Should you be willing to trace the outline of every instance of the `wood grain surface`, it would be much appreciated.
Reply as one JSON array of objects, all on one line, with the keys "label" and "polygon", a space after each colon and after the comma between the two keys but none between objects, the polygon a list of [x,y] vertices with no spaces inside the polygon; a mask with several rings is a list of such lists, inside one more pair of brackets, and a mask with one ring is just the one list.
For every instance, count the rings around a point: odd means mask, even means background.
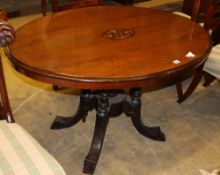
[{"label": "wood grain surface", "polygon": [[[192,21],[167,12],[151,9],[134,7],[116,6],[99,6],[70,10],[52,14],[33,21],[17,30],[16,41],[9,47],[9,58],[17,70],[35,79],[49,83],[66,86],[95,89],[109,89],[152,86],[180,78],[191,72],[203,62],[210,51],[211,46],[209,36],[204,29]],[[108,30],[123,29],[135,31],[132,37],[114,40],[109,40],[102,36]],[[190,58],[185,55],[191,51],[195,56]],[[173,60],[179,60],[180,64],[174,64]]]}]

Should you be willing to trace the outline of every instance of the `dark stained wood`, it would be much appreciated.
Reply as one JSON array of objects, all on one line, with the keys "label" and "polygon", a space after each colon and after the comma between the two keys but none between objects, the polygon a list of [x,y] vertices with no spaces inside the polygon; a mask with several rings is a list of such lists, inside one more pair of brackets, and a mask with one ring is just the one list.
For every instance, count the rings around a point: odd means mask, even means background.
[{"label": "dark stained wood", "polygon": [[192,20],[196,22],[200,12],[200,8],[201,6],[202,0],[194,0],[194,4],[193,9],[191,15],[191,20]]},{"label": "dark stained wood", "polygon": [[[183,12],[189,15],[191,15],[193,11],[194,3],[196,0],[184,0],[183,7]],[[207,10],[207,0],[201,0],[200,12],[204,12],[203,13]]]},{"label": "dark stained wood", "polygon": [[7,17],[8,19],[7,14],[7,13],[4,9],[0,8],[0,19],[3,20],[7,21]]},{"label": "dark stained wood", "polygon": [[89,111],[96,108],[98,106],[97,104],[97,100],[92,94],[90,90],[82,90],[80,96],[80,100],[78,109],[75,115],[73,116],[67,117],[57,116],[52,125],[51,124],[51,129],[61,129],[66,128],[72,126],[78,122],[82,119],[83,121],[83,118],[85,123],[85,119],[87,116]]},{"label": "dark stained wood", "polygon": [[203,86],[206,87],[210,85],[215,79],[215,77],[211,75],[206,72],[204,72],[204,82]]},{"label": "dark stained wood", "polygon": [[[167,12],[150,9],[130,7],[94,7],[79,9],[52,14],[34,21],[17,30],[17,39],[10,48],[9,53],[10,60],[19,71],[35,79],[49,83],[63,86],[76,87],[84,89],[114,89],[138,87],[148,87],[170,83],[174,79],[184,78],[186,74],[192,73],[204,61],[210,50],[210,42],[209,35],[198,25],[189,20],[180,17]],[[102,37],[103,33],[111,29],[117,29],[122,28],[133,30],[136,33],[131,37],[119,40],[109,40]],[[190,59],[185,56],[191,50],[196,56]],[[180,64],[173,64],[174,59],[181,60]],[[76,23],[71,21],[78,21]]]},{"label": "dark stained wood", "polygon": [[[10,105],[7,92],[4,75],[2,63],[1,56],[0,57],[0,119],[6,119],[7,122],[14,122],[14,120],[10,106]],[[4,47],[9,44],[14,40],[15,36],[14,29],[6,22],[2,20],[1,22],[0,20],[0,47]],[[4,19],[7,19],[6,14],[7,13],[1,13],[4,14]]]},{"label": "dark stained wood", "polygon": [[108,123],[110,117],[116,117],[124,113],[129,117],[131,117],[132,122],[139,133],[151,139],[158,141],[165,141],[165,136],[158,126],[154,127],[149,127],[145,125],[142,121],[141,116],[141,100],[140,98],[142,93],[140,88],[131,89],[129,94],[127,94],[122,90],[99,90],[95,91],[87,90],[83,90],[81,91],[79,107],[75,115],[68,117],[64,117],[58,116],[52,125],[51,129],[61,129],[73,126],[82,119],[85,119],[87,116],[89,111],[96,109],[97,113],[96,117],[96,121],[92,144],[91,145],[90,150],[84,161],[84,166],[83,171],[84,173],[93,174],[95,170],[101,151]]},{"label": "dark stained wood", "polygon": [[7,93],[5,82],[4,76],[2,63],[1,56],[0,57],[0,94],[1,98],[0,111],[0,119],[5,119],[9,122],[14,122],[14,120],[10,106]]},{"label": "dark stained wood", "polygon": [[205,23],[204,28],[207,30],[211,29],[215,29],[220,26],[220,1],[218,0],[207,0],[208,3],[207,8],[206,14],[205,17]]},{"label": "dark stained wood", "polygon": [[[130,116],[133,124],[139,133],[140,133],[146,137],[150,138],[154,140],[161,141],[165,141],[166,139],[166,138],[162,131],[161,133],[160,127],[156,126],[157,127],[149,127],[143,124],[141,117],[141,99],[142,90],[139,88],[135,88],[130,90],[130,98],[127,98],[126,100],[126,104],[125,106],[124,104],[126,110],[124,110],[127,115]],[[128,109],[126,108],[126,106],[127,105],[129,106]]]},{"label": "dark stained wood", "polygon": [[45,16],[47,11],[47,1],[45,0],[41,0],[41,11],[43,16]]},{"label": "dark stained wood", "polygon": [[92,6],[100,5],[102,4],[102,0],[70,0],[67,2],[63,3],[59,0],[51,0],[50,3],[52,4],[48,4],[47,0],[41,0],[41,7],[43,16],[47,15],[46,14],[48,5],[51,5],[51,8],[53,13],[65,10],[77,8]]},{"label": "dark stained wood", "polygon": [[88,154],[85,159],[83,171],[84,173],[93,174],[101,152],[102,147],[104,140],[107,127],[109,120],[110,106],[108,94],[103,92],[98,100],[98,104],[96,116],[96,120],[94,133],[92,142],[89,153]]},{"label": "dark stained wood", "polygon": [[212,44],[215,45],[220,44],[220,26],[219,26],[215,29],[214,30],[212,34],[212,39],[214,43]]},{"label": "dark stained wood", "polygon": [[198,68],[197,68],[195,73],[190,84],[184,93],[183,94],[182,81],[177,82],[176,85],[177,92],[178,96],[178,101],[176,102],[181,103],[192,94],[198,85],[203,76],[203,64]]}]

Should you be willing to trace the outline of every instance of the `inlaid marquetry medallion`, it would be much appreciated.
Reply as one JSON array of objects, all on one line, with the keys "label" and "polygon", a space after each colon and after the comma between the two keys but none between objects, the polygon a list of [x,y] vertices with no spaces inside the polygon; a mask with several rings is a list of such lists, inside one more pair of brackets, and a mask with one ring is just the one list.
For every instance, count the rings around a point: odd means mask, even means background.
[{"label": "inlaid marquetry medallion", "polygon": [[133,36],[135,32],[133,30],[120,28],[118,29],[113,29],[106,31],[102,34],[102,37],[106,38],[104,39],[112,40],[116,40],[125,39]]}]

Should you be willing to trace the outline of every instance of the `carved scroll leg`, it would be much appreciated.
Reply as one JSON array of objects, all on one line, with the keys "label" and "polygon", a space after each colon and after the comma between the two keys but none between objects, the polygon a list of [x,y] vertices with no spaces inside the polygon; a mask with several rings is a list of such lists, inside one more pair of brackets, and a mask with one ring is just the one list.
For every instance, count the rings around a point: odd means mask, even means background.
[{"label": "carved scroll leg", "polygon": [[195,74],[190,84],[186,90],[184,94],[183,91],[182,86],[182,82],[180,81],[176,83],[176,87],[178,96],[178,98],[177,102],[180,103],[181,103],[192,94],[198,85],[201,80],[201,79],[203,75],[203,73],[202,66],[197,69]]},{"label": "carved scroll leg", "polygon": [[131,102],[130,100],[131,110],[132,110],[130,113],[132,122],[139,133],[140,133],[145,136],[151,139],[159,141],[164,141],[166,140],[165,135],[161,132],[160,127],[149,127],[144,125],[141,118],[141,102],[140,97],[141,93],[141,89],[134,89],[132,90],[131,91]]},{"label": "carved scroll leg", "polygon": [[94,132],[93,139],[89,152],[85,159],[84,164],[83,172],[89,174],[93,174],[96,167],[96,165],[98,161],[102,147],[105,135],[105,134],[109,119],[109,103],[108,98],[106,94],[103,94],[99,102],[98,110],[97,111],[95,128]]},{"label": "carved scroll leg", "polygon": [[88,111],[90,110],[90,106],[91,92],[88,90],[82,90],[81,93],[80,97],[80,101],[79,106],[75,115],[68,117],[57,116],[53,123],[52,122],[51,129],[61,129],[73,126],[75,124],[88,115]]},{"label": "carved scroll leg", "polygon": [[216,78],[213,76],[205,72],[204,73],[204,79],[205,81],[203,85],[205,87],[209,86]]}]

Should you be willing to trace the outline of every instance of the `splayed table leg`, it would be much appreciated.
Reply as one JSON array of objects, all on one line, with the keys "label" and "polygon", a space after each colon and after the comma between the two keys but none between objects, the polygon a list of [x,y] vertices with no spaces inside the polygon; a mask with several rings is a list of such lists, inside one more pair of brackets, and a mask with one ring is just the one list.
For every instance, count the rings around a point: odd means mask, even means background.
[{"label": "splayed table leg", "polygon": [[82,119],[86,119],[84,118],[88,115],[88,111],[93,109],[96,104],[96,103],[95,99],[92,98],[91,91],[89,90],[82,90],[80,96],[80,101],[79,106],[75,115],[68,117],[57,116],[53,123],[52,122],[51,129],[61,129],[73,126],[75,124],[81,120]]},{"label": "splayed table leg", "polygon": [[93,174],[96,167],[96,165],[98,161],[102,147],[104,139],[107,126],[109,119],[109,104],[108,95],[104,93],[102,94],[101,95],[101,99],[100,97],[99,102],[96,117],[96,122],[95,127],[92,144],[91,145],[90,150],[84,161],[84,166],[83,171],[84,173]]}]

